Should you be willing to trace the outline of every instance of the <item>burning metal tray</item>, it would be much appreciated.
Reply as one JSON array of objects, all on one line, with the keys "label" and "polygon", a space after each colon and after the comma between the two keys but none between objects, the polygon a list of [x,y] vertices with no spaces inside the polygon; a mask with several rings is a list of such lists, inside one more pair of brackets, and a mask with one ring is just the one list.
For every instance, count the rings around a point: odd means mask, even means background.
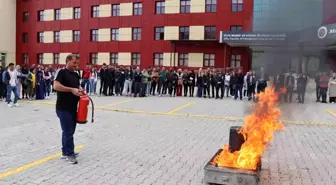
[{"label": "burning metal tray", "polygon": [[258,166],[256,170],[248,170],[235,168],[225,167],[218,167],[211,164],[215,157],[222,152],[221,148],[212,158],[207,164],[204,168],[205,172],[204,180],[205,182],[210,184],[227,185],[258,185],[259,181],[260,181],[259,176],[261,168],[261,162],[258,163]]}]

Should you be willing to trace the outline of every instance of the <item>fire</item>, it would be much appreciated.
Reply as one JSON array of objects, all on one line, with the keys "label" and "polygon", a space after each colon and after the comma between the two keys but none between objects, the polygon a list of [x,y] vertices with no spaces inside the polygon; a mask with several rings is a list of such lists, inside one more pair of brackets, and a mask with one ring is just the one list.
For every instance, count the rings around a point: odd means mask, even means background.
[{"label": "fire", "polygon": [[280,109],[276,107],[277,101],[278,96],[273,87],[264,89],[266,90],[256,96],[259,100],[255,105],[255,109],[253,113],[247,116],[240,132],[245,137],[245,141],[240,150],[232,153],[230,151],[228,145],[225,145],[222,152],[218,155],[214,159],[211,164],[213,165],[217,164],[218,166],[227,167],[255,170],[267,146],[273,138],[273,133],[278,130],[283,130],[284,128],[283,124],[278,120],[281,115]]}]

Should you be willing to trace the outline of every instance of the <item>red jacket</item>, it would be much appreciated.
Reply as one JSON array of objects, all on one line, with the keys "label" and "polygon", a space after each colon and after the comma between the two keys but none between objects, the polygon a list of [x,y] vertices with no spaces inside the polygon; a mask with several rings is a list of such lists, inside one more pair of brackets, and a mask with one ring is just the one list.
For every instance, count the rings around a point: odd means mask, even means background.
[{"label": "red jacket", "polygon": [[320,77],[320,87],[323,88],[328,88],[329,77],[326,75],[324,75]]},{"label": "red jacket", "polygon": [[83,79],[87,79],[90,78],[90,69],[85,69],[83,72],[83,76],[82,77]]}]

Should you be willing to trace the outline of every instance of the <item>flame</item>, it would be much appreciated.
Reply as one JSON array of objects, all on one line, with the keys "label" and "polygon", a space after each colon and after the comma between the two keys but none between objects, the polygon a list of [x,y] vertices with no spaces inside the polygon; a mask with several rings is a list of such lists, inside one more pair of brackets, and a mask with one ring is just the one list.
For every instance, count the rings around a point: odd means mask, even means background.
[{"label": "flame", "polygon": [[258,101],[254,106],[255,110],[252,114],[247,116],[243,125],[239,132],[244,135],[245,141],[240,150],[232,153],[230,151],[228,145],[225,145],[221,153],[215,157],[211,164],[224,167],[230,167],[244,169],[255,170],[267,146],[273,138],[273,133],[278,130],[283,130],[284,128],[283,124],[278,120],[281,115],[280,109],[276,107],[277,101],[278,96],[273,87],[269,87],[264,90],[266,91],[257,95]]}]

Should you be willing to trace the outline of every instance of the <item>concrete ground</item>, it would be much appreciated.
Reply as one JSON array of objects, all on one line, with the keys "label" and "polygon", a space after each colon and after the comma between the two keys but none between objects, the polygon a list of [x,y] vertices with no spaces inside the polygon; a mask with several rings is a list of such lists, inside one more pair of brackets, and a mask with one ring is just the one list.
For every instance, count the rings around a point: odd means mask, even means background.
[{"label": "concrete ground", "polygon": [[[120,185],[203,185],[204,167],[217,150],[228,143],[229,126],[242,125],[243,117],[250,112],[250,104],[247,100],[241,101],[228,98],[221,100],[197,98],[172,97],[153,97],[143,98],[121,97],[93,97],[96,108],[95,123],[83,125],[78,125],[75,140],[79,154],[79,164],[71,165],[60,159],[61,135],[59,122],[55,114],[54,99],[41,101],[20,101],[20,108],[8,108],[5,103],[0,102],[0,112],[1,116],[0,127],[0,184],[5,185],[13,184],[26,185],[42,184],[49,185],[65,184]],[[285,122],[285,131],[277,132],[274,139],[263,156],[262,160],[261,185],[336,185],[336,110],[335,105],[315,103],[312,95],[307,98],[306,104],[300,104],[294,103],[281,105]]]}]

